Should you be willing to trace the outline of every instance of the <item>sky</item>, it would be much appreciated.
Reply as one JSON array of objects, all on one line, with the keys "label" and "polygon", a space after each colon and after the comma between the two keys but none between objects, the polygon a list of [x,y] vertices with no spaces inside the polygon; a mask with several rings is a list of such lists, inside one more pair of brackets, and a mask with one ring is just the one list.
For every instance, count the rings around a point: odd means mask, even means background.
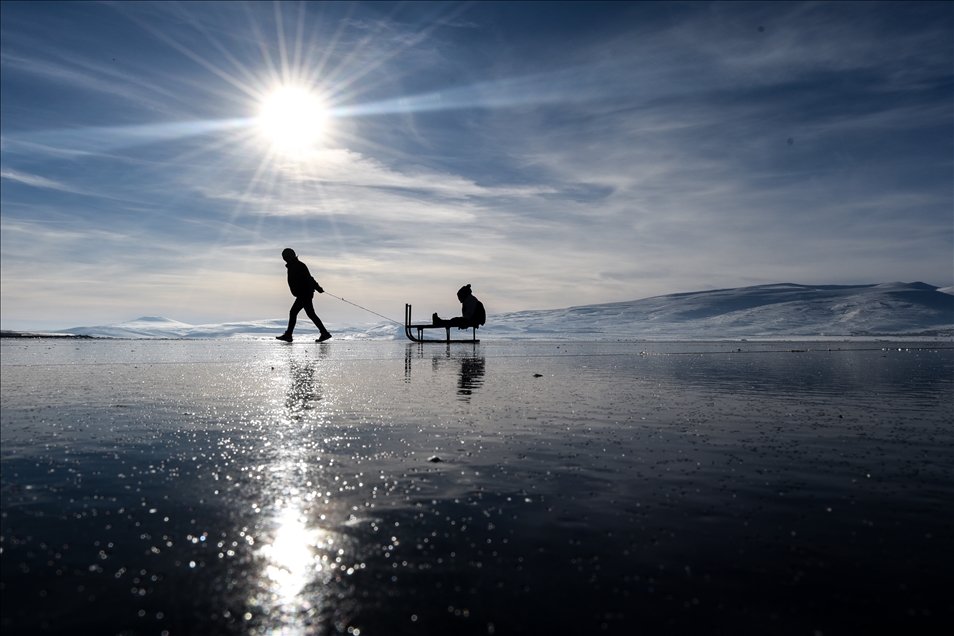
[{"label": "sky", "polygon": [[[942,288],[954,284],[954,11],[952,3],[196,3],[1,3],[0,10],[0,322],[4,329],[56,329],[162,316],[193,324],[281,318],[292,304],[280,251],[292,246],[327,292],[400,322],[407,302],[419,317],[457,312],[456,289],[468,282],[490,313],[624,301],[664,294],[775,283],[846,284],[922,281]],[[376,322],[379,317],[327,295],[315,297],[318,312],[326,322]]]}]

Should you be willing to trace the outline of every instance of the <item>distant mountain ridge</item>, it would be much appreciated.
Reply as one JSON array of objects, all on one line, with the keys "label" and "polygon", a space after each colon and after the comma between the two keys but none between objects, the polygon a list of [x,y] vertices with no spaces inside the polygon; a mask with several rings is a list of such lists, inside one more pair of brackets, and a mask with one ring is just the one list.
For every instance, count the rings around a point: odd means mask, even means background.
[{"label": "distant mountain ridge", "polygon": [[585,337],[600,334],[601,338],[649,338],[824,337],[898,335],[932,335],[948,337],[954,334],[954,296],[927,283],[894,283],[868,285],[803,285],[788,283],[674,294],[624,302],[582,306],[556,310],[516,312],[499,316],[501,324],[513,337],[524,331],[539,334],[544,328],[561,337]]},{"label": "distant mountain ridge", "polygon": [[[787,283],[673,294],[630,301],[544,310],[531,310],[491,315],[480,336],[501,339],[565,339],[588,340],[627,339],[687,339],[900,336],[954,337],[954,292],[922,283],[895,283],[867,285],[803,285]],[[79,327],[59,332],[80,335],[125,338],[216,338],[270,336],[283,332],[286,319],[278,319],[193,326],[163,317],[146,316],[130,322],[93,327]],[[337,339],[403,339],[403,328],[391,322],[366,325],[329,325]],[[313,334],[303,329],[298,337],[305,339]]]}]

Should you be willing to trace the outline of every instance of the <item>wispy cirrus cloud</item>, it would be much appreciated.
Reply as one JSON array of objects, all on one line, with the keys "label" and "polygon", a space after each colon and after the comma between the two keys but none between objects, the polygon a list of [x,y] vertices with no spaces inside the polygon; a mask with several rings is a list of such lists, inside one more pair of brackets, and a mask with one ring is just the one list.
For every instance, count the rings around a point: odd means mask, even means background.
[{"label": "wispy cirrus cloud", "polygon": [[148,82],[144,82],[140,75],[122,72],[81,59],[73,58],[68,61],[44,59],[40,57],[29,57],[8,53],[0,53],[0,66],[8,73],[19,73],[34,76],[58,84],[67,85],[79,90],[99,92],[170,115],[181,115],[181,110],[168,107],[167,102],[179,100],[177,93]]},{"label": "wispy cirrus cloud", "polygon": [[21,173],[13,170],[5,169],[0,169],[0,177],[38,188],[43,188],[67,192],[82,193],[72,187],[54,180],[39,176]]}]

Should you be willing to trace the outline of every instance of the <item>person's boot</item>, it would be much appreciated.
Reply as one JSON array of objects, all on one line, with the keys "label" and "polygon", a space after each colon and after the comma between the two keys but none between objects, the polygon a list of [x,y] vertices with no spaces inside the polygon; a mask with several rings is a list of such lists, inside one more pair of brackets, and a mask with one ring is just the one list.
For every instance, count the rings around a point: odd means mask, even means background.
[{"label": "person's boot", "polygon": [[432,315],[432,325],[435,326],[442,326],[444,322],[444,320],[440,318],[436,312]]},{"label": "person's boot", "polygon": [[286,332],[278,336],[276,336],[276,339],[291,343],[293,340],[293,338],[291,334],[289,334],[286,330]]},{"label": "person's boot", "polygon": [[332,338],[332,334],[330,332],[324,331],[316,341],[318,343],[319,343],[323,342]]}]

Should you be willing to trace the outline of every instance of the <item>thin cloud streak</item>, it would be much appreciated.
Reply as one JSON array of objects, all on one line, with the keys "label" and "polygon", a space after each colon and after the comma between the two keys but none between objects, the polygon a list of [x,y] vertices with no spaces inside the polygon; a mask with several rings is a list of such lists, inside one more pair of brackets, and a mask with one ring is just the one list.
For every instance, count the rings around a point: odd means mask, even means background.
[{"label": "thin cloud streak", "polygon": [[5,67],[7,72],[14,72],[40,76],[50,81],[67,84],[84,91],[95,91],[121,98],[130,102],[152,108],[157,107],[157,100],[145,97],[144,91],[167,98],[177,99],[175,93],[164,89],[150,82],[143,82],[138,74],[122,73],[110,68],[80,59],[71,59],[67,62],[56,62],[35,57],[28,58],[6,53],[0,53],[0,66]]},{"label": "thin cloud streak", "polygon": [[112,127],[95,127],[35,132],[11,136],[10,141],[19,141],[64,151],[71,151],[79,153],[98,153],[147,144],[167,142],[219,132],[246,128],[255,124],[255,118],[237,118],[228,120],[194,121]]},{"label": "thin cloud streak", "polygon": [[26,174],[11,170],[3,169],[0,172],[0,177],[38,188],[43,188],[80,194],[86,194],[86,193],[70,186],[41,176]]}]

